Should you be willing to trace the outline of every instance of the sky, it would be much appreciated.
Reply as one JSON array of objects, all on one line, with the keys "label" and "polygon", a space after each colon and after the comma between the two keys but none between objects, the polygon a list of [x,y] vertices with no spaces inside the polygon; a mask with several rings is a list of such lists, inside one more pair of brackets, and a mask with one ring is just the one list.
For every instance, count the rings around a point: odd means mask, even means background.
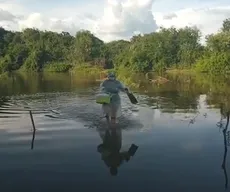
[{"label": "sky", "polygon": [[121,39],[130,39],[133,35],[149,33],[156,31],[162,26],[167,28],[173,26],[177,28],[188,26],[196,26],[201,30],[203,37],[208,34],[215,33],[221,28],[223,20],[230,17],[230,1],[228,0],[169,0],[80,0],[0,0],[0,25],[8,30],[20,31],[26,28],[37,28],[41,30],[49,30],[57,32],[66,31],[73,35],[78,31],[82,29],[90,30],[94,34],[106,42]]}]

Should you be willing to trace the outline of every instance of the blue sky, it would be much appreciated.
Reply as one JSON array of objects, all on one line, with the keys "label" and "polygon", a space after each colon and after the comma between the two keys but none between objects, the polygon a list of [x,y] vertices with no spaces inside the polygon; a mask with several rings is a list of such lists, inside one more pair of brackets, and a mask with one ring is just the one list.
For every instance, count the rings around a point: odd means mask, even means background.
[{"label": "blue sky", "polygon": [[148,33],[157,30],[160,26],[167,27],[174,26],[178,28],[188,26],[193,26],[195,25],[200,28],[204,36],[211,33],[216,33],[221,26],[223,20],[230,17],[230,0],[176,0],[178,1],[172,0],[0,0],[0,25],[10,30],[21,30],[27,27],[34,27],[43,30],[50,30],[59,32],[63,30],[69,32],[74,35],[79,29],[86,29],[90,30],[105,41],[109,41],[119,39],[129,39],[133,34],[140,33]]}]

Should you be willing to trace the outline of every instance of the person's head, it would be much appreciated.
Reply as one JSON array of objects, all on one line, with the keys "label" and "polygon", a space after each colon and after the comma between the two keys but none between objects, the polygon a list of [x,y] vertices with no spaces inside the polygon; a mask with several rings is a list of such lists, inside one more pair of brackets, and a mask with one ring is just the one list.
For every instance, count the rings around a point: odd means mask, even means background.
[{"label": "person's head", "polygon": [[109,80],[116,80],[116,76],[114,72],[109,72],[107,77],[108,77]]},{"label": "person's head", "polygon": [[118,172],[117,167],[110,167],[110,173],[112,176],[116,176]]}]

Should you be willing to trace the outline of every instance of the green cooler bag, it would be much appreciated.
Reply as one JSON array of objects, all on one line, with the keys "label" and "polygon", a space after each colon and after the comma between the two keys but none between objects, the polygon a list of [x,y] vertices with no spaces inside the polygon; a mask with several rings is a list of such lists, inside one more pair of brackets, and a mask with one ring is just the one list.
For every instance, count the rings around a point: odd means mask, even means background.
[{"label": "green cooler bag", "polygon": [[106,93],[100,93],[96,95],[96,103],[101,104],[109,104],[111,100],[111,95]]}]

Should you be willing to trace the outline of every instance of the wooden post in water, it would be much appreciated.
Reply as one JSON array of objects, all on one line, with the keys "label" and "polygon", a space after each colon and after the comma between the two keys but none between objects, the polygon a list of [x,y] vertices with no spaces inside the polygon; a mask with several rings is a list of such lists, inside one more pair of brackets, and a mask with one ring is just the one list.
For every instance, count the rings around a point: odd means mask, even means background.
[{"label": "wooden post in water", "polygon": [[32,112],[31,110],[29,111],[32,124],[33,128],[33,135],[31,143],[31,151],[34,147],[34,143],[35,135],[36,130],[33,117]]}]

